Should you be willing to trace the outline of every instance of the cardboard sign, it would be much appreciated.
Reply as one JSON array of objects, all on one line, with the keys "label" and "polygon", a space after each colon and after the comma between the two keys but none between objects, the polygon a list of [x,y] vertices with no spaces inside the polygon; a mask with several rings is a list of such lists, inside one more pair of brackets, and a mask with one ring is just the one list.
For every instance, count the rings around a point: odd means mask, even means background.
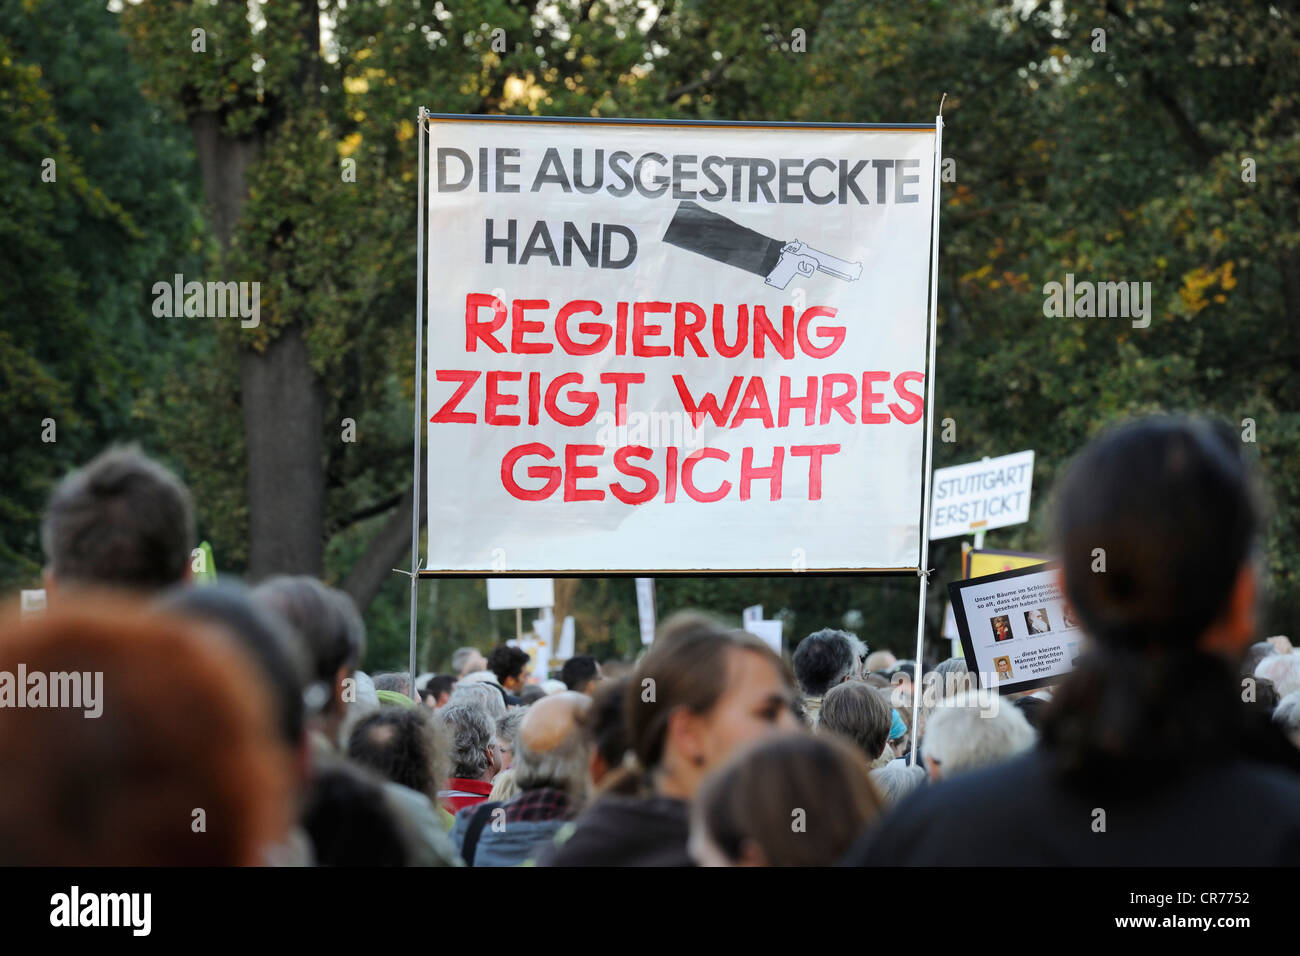
[{"label": "cardboard sign", "polygon": [[1054,683],[1073,669],[1073,661],[1080,655],[1085,635],[1067,610],[1056,565],[1040,564],[948,584],[948,589],[966,661],[981,687],[993,687],[1003,694],[1037,688]]},{"label": "cardboard sign", "polygon": [[858,569],[911,570],[919,564],[935,128],[929,124],[912,127],[674,123],[434,116],[427,135],[427,382],[429,553],[425,568],[437,572],[769,571]]},{"label": "cardboard sign", "polygon": [[992,459],[936,470],[933,477],[930,535],[931,540],[1013,525],[1027,521],[1029,517],[1033,470],[1034,452],[1030,450]]},{"label": "cardboard sign", "polygon": [[496,578],[488,577],[486,583],[489,610],[504,610],[520,608],[546,608],[554,606],[554,579],[544,578]]}]

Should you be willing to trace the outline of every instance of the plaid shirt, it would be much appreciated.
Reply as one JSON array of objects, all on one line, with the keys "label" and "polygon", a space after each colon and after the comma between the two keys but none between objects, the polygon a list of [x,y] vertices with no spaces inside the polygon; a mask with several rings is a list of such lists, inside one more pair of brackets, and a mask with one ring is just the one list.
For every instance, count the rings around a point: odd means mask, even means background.
[{"label": "plaid shirt", "polygon": [[524,791],[502,805],[506,822],[531,822],[568,819],[574,815],[574,805],[568,794],[564,791],[548,787],[544,787]]}]

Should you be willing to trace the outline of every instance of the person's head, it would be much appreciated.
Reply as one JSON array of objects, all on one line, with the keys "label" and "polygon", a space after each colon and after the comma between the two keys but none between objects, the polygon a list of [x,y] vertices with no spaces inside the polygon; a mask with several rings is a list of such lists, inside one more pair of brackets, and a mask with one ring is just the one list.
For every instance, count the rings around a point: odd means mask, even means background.
[{"label": "person's head", "polygon": [[885,698],[875,689],[860,681],[849,681],[831,688],[824,697],[817,729],[819,733],[830,732],[858,748],[868,765],[882,756],[888,743],[893,714]]},{"label": "person's head", "polygon": [[432,715],[424,708],[382,707],[360,718],[352,728],[347,743],[347,755],[356,762],[371,769],[384,778],[426,795],[436,801],[440,783],[445,776],[438,733],[433,723]]},{"label": "person's head", "polygon": [[1239,658],[1254,637],[1256,585],[1254,560],[1261,505],[1235,433],[1226,426],[1190,418],[1157,416],[1123,425],[1088,445],[1070,465],[1058,487],[1055,508],[1055,546],[1061,560],[1065,594],[1085,632],[1102,647],[1173,652],[1195,648]]},{"label": "person's head", "polygon": [[[292,818],[290,761],[278,732],[274,704],[254,664],[230,636],[210,625],[101,596],[52,606],[46,613],[19,621],[15,606],[0,610],[0,673],[47,674],[49,695],[58,693],[67,706],[7,707],[0,711],[0,767],[4,767],[0,801],[0,866],[224,866],[261,864],[265,849],[284,840]],[[202,808],[206,832],[195,833],[196,808]]]},{"label": "person's head", "polygon": [[1272,682],[1279,697],[1285,697],[1300,688],[1300,654],[1273,654],[1262,659],[1255,669],[1255,676]]},{"label": "person's head", "polygon": [[302,828],[312,842],[315,865],[324,867],[387,866],[416,866],[419,837],[407,816],[386,794],[380,777],[361,766],[339,759],[331,759],[316,768],[304,800]]},{"label": "person's head", "polygon": [[528,684],[520,691],[519,696],[521,706],[528,706],[538,701],[547,696],[547,693],[540,684]]},{"label": "person's head", "polygon": [[598,683],[591,696],[592,703],[583,722],[583,728],[588,737],[589,753],[588,777],[592,789],[598,788],[611,772],[622,765],[624,756],[628,749],[623,703],[629,678],[625,676],[615,679],[607,679]]},{"label": "person's head", "polygon": [[522,688],[524,670],[530,659],[530,655],[521,649],[504,643],[492,649],[487,659],[487,668],[495,675],[500,686],[512,693]]},{"label": "person's head", "polygon": [[1273,712],[1273,720],[1287,735],[1293,744],[1300,748],[1300,690],[1290,692],[1280,700]]},{"label": "person's head", "polygon": [[451,672],[455,677],[460,678],[477,671],[481,671],[487,668],[487,660],[478,649],[471,647],[461,647],[454,652],[451,659]]},{"label": "person's head", "polygon": [[344,592],[329,588],[314,577],[281,575],[270,578],[252,589],[253,601],[278,614],[295,629],[308,653],[310,669],[308,698],[314,706],[309,708],[320,716],[319,729],[333,740],[345,711],[344,681],[351,677],[363,653],[365,641],[364,623],[351,597]]},{"label": "person's head", "polygon": [[304,696],[309,668],[308,652],[300,637],[284,619],[255,602],[249,590],[238,583],[223,583],[200,588],[177,587],[157,600],[158,607],[174,614],[216,625],[233,638],[239,649],[248,655],[271,692],[278,720],[277,725],[286,746],[299,752],[300,773],[306,774],[306,718]]},{"label": "person's head", "polygon": [[853,674],[856,663],[852,644],[846,632],[830,629],[823,629],[807,636],[797,646],[792,659],[793,669],[800,688],[805,695],[812,697],[824,695],[829,688],[849,679]]},{"label": "person's head", "polygon": [[410,697],[411,693],[410,676],[408,672],[389,672],[373,675],[373,680],[376,691],[388,691]]},{"label": "person's head", "polygon": [[928,718],[921,750],[932,780],[947,779],[961,773],[1002,762],[1032,747],[1036,738],[1035,732],[1019,709],[987,690],[961,691],[938,706]]},{"label": "person's head", "polygon": [[119,588],[152,594],[189,579],[195,536],[193,508],[189,492],[175,475],[134,448],[114,446],[63,479],[54,490],[47,506],[41,531],[46,563],[46,589],[54,599],[62,588],[89,586]]},{"label": "person's head", "polygon": [[871,782],[860,754],[834,736],[783,732],[744,746],[702,785],[693,806],[690,845],[692,855],[700,865],[727,866],[827,866],[836,864],[866,827],[880,814],[883,805]]},{"label": "person's head", "polygon": [[945,699],[961,691],[975,689],[974,677],[970,674],[965,657],[951,657],[941,662],[923,678],[924,686],[930,694],[923,694],[923,704],[928,697],[936,701]]},{"label": "person's head", "polygon": [[843,632],[849,641],[853,653],[854,665],[850,675],[852,679],[860,678],[864,673],[865,661],[869,654],[869,647],[857,635],[850,632]]},{"label": "person's head", "polygon": [[493,742],[495,725],[479,707],[450,703],[435,713],[435,719],[444,727],[451,746],[451,776],[464,779],[490,781],[500,768]]},{"label": "person's head", "polygon": [[583,726],[592,703],[590,698],[575,692],[567,691],[548,696],[521,713],[514,764],[514,782],[521,791],[545,788],[562,790],[577,801],[586,794],[589,750],[588,738]]},{"label": "person's head", "polygon": [[447,704],[457,682],[455,677],[449,674],[433,676],[427,683],[423,701],[428,708],[435,710],[439,709]]},{"label": "person's head", "polygon": [[517,707],[496,720],[495,726],[494,745],[497,755],[497,761],[501,770],[510,769],[513,765],[517,754],[519,735],[519,727],[528,711]]},{"label": "person's head", "polygon": [[465,681],[460,681],[455,686],[445,706],[457,705],[474,707],[481,710],[492,724],[505,715],[507,711],[504,699],[499,689],[486,683]]},{"label": "person's head", "polygon": [[639,663],[625,691],[624,710],[629,745],[646,780],[658,793],[688,800],[708,772],[722,763],[738,746],[776,730],[798,726],[790,704],[796,688],[782,659],[762,640],[743,631],[728,629],[701,614],[679,613],[666,621],[656,641]]},{"label": "person's head", "polygon": [[864,674],[886,673],[891,671],[897,665],[897,660],[894,654],[887,650],[880,650],[869,653],[864,664]]},{"label": "person's head", "polygon": [[891,685],[895,691],[894,700],[894,707],[911,706],[913,694],[913,682],[915,678],[916,668],[915,662],[911,660],[902,660],[897,663],[889,676]]},{"label": "person's head", "polygon": [[562,667],[560,677],[568,690],[589,695],[597,682],[602,678],[599,665],[594,657],[586,655],[579,655],[569,659]]},{"label": "person's head", "polygon": [[506,768],[497,773],[492,782],[492,788],[488,797],[488,802],[505,802],[519,794],[520,790],[516,781],[514,768]]}]

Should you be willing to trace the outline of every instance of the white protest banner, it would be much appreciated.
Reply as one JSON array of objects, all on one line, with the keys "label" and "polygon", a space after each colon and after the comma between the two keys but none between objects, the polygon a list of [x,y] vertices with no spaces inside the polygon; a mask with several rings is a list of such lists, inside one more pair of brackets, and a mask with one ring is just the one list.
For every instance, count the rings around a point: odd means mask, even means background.
[{"label": "white protest banner", "polygon": [[427,124],[427,387],[429,552],[425,568],[434,572],[915,569],[919,564],[935,126],[731,125],[435,116]]},{"label": "white protest banner", "polygon": [[993,686],[1003,694],[1036,688],[1054,682],[1071,670],[1085,637],[1066,607],[1064,595],[1059,586],[1059,570],[1051,564],[1043,564],[950,583],[949,593],[968,668],[976,673],[980,686]]},{"label": "white protest banner", "polygon": [[742,610],[742,627],[747,627],[751,622],[763,620],[763,609],[762,605],[753,605]]},{"label": "white protest banner", "polygon": [[486,581],[488,604],[489,610],[504,610],[526,608],[548,608],[554,606],[554,581],[549,578],[494,578],[489,577]]},{"label": "white protest banner", "polygon": [[933,478],[930,536],[932,540],[1013,525],[1028,521],[1033,472],[1034,451],[1030,450],[996,458],[935,470]]},{"label": "white protest banner", "polygon": [[635,578],[639,627],[642,645],[648,646],[653,643],[656,626],[656,616],[654,582],[654,578]]}]

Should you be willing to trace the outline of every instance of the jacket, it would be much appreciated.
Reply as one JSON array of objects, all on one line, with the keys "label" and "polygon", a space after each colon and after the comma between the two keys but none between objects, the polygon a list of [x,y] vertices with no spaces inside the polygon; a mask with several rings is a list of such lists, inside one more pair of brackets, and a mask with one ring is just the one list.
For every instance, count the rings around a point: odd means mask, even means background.
[{"label": "jacket", "polygon": [[685,867],[694,865],[687,851],[689,832],[688,804],[683,801],[663,796],[635,797],[608,795],[599,799],[569,827],[557,834],[556,842],[542,852],[537,863],[544,866],[621,866]]},{"label": "jacket", "polygon": [[1257,760],[1233,759],[1190,767],[1150,788],[1105,790],[1065,781],[1050,750],[1041,747],[1009,762],[914,791],[861,838],[845,859],[849,865],[972,866],[1223,866],[1300,864],[1300,773]]},{"label": "jacket", "polygon": [[[573,815],[573,804],[565,792],[550,788],[537,788],[522,792],[512,799],[500,804],[482,803],[457,813],[450,838],[467,864],[477,867],[502,867],[522,865],[534,858],[540,845],[549,844],[557,833]],[[487,812],[487,817],[481,822],[472,858],[466,854],[466,837],[476,816]]]}]

